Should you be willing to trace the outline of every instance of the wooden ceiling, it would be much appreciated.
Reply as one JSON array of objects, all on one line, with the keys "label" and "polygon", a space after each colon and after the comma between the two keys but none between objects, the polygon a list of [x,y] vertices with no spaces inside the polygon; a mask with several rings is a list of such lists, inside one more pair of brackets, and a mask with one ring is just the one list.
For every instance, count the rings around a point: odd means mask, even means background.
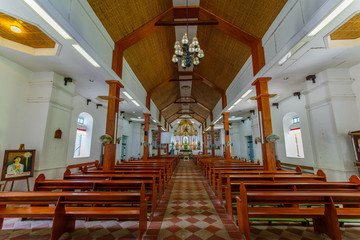
[{"label": "wooden ceiling", "polygon": [[[226,34],[213,25],[197,27],[197,36],[202,49],[204,50],[205,56],[203,60],[194,72],[216,85],[218,90],[201,81],[192,81],[192,96],[207,108],[213,109],[222,96],[221,91],[226,90],[251,54],[252,52],[249,46]],[[176,75],[178,71],[173,65],[171,61],[175,39],[175,26],[165,26],[149,32],[151,34],[141,34],[132,39],[132,43],[124,50],[123,55],[147,92],[164,82],[172,76]],[[163,13],[172,8],[172,0],[139,0],[135,1],[115,0],[87,0],[115,43],[129,36]],[[266,2],[257,0],[201,0],[200,5],[204,10],[194,10],[194,14],[199,14],[199,19],[209,19],[208,11],[214,14],[254,37],[261,39],[287,1],[288,0],[267,0]],[[179,82],[170,82],[152,92],[151,98],[157,107],[161,110],[180,97]],[[174,104],[161,113],[169,123],[180,117],[173,114],[181,109],[181,104]],[[196,120],[203,122],[209,115],[209,111],[195,104],[191,104],[190,109],[196,113]],[[171,11],[162,20],[173,20],[173,16],[180,13]],[[193,78],[199,78],[194,74]]]},{"label": "wooden ceiling", "polygon": [[[55,42],[41,30],[37,27],[29,23],[25,22],[21,20],[0,12],[0,37],[4,38],[11,41],[15,42],[34,48],[55,48]],[[17,26],[21,31],[20,33],[16,33],[9,28],[12,26]]]},{"label": "wooden ceiling", "polygon": [[360,37],[360,13],[357,14],[345,23],[342,25],[330,35],[331,39],[334,40],[341,40],[356,39]]}]

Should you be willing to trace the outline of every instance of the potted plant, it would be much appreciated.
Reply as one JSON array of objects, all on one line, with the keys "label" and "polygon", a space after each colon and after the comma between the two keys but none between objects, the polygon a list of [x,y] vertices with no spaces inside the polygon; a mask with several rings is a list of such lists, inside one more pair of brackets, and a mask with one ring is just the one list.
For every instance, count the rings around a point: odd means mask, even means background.
[{"label": "potted plant", "polygon": [[112,142],[112,140],[113,140],[111,136],[107,134],[103,134],[105,135],[100,136],[100,139],[99,137],[100,142],[105,143],[103,144],[108,144]]}]

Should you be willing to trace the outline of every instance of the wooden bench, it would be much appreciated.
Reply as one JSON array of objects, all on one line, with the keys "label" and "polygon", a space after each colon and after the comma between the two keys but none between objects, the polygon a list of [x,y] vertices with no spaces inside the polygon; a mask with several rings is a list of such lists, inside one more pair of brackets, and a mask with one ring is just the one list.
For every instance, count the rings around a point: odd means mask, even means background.
[{"label": "wooden bench", "polygon": [[357,176],[353,175],[348,182],[291,182],[293,181],[285,182],[272,182],[274,183],[265,182],[231,183],[231,186],[227,185],[225,189],[225,197],[226,201],[225,207],[227,211],[233,219],[233,203],[236,203],[236,197],[241,193],[239,192],[241,184],[244,184],[245,188],[247,192],[252,191],[312,191],[312,190],[316,191],[353,192],[360,192],[360,181]]},{"label": "wooden bench", "polygon": [[[147,228],[147,199],[144,194],[144,189],[143,185],[140,192],[78,192],[74,193],[70,192],[10,192],[0,193],[0,227],[2,227],[5,218],[22,218],[26,217],[37,218],[49,217],[54,218],[51,235],[51,240],[58,240],[62,234],[66,232],[71,232],[75,230],[75,222],[77,218],[109,218],[124,219],[128,220],[133,219],[139,219],[139,239],[141,239]],[[10,205],[16,204],[18,206],[7,206]],[[55,206],[49,206],[49,204],[55,204]],[[134,204],[139,206],[131,206]],[[96,207],[93,207],[94,203]]]},{"label": "wooden bench", "polygon": [[267,171],[263,170],[263,166],[244,166],[242,167],[228,167],[230,168],[224,167],[214,168],[210,177],[211,177],[211,182],[209,179],[209,183],[211,183],[214,193],[216,190],[216,185],[218,181],[218,179],[222,178],[222,175],[228,174],[226,175],[245,174],[262,174],[260,173],[268,174],[272,173],[289,174],[302,174],[302,172],[301,168],[297,168],[297,170],[295,171]]},{"label": "wooden bench", "polygon": [[97,169],[99,165],[100,165],[98,160],[97,160],[93,162],[92,162],[76,164],[70,165],[66,167],[66,171],[67,170],[71,171],[72,169],[76,169],[79,171],[77,172],[82,171],[83,168],[92,169]]},{"label": "wooden bench", "polygon": [[225,191],[225,187],[232,183],[251,182],[271,182],[269,183],[278,182],[290,182],[288,181],[295,182],[326,182],[326,175],[322,170],[318,170],[317,175],[309,174],[292,174],[282,173],[282,171],[278,171],[275,173],[266,173],[252,174],[254,173],[246,174],[220,174],[219,178],[217,182],[217,192],[218,198],[222,203],[222,196]]},{"label": "wooden bench", "polygon": [[[236,196],[238,221],[239,230],[244,234],[247,240],[251,240],[249,218],[312,218],[313,222],[314,230],[318,232],[327,234],[332,239],[340,240],[341,236],[338,218],[352,219],[360,219],[360,207],[340,208],[336,208],[335,204],[360,204],[360,192],[336,191],[324,191],[320,190],[302,191],[246,191],[245,184],[241,184],[240,191],[240,195]],[[268,206],[266,207],[249,207],[248,204],[283,204],[285,203],[290,205],[305,204],[320,204],[324,207],[305,208]]]},{"label": "wooden bench", "polygon": [[105,170],[87,170],[86,168],[80,173],[85,174],[130,174],[153,174],[157,176],[159,175],[159,181],[161,181],[162,188],[161,189],[160,188],[161,192],[159,192],[161,199],[162,194],[165,190],[166,180],[165,182],[165,177],[160,169],[141,169],[143,168],[135,169],[125,169],[109,170],[103,171]]},{"label": "wooden bench", "polygon": [[160,180],[160,175],[152,174],[136,174],[138,173],[130,174],[106,174],[99,172],[100,173],[86,174],[69,174],[66,170],[63,177],[63,179],[77,180],[77,179],[98,180],[149,180],[154,181],[157,185],[157,192],[159,192],[159,199],[161,199],[162,195],[161,196],[162,183]]},{"label": "wooden bench", "polygon": [[[95,180],[80,179],[68,180],[62,180],[46,179],[45,174],[41,174],[35,179],[34,186],[34,191],[54,191],[58,190],[65,191],[121,191],[126,192],[135,190],[140,191],[142,184],[145,188],[145,196],[149,199],[151,199],[151,218],[154,213],[156,209],[157,205],[157,188],[154,180],[103,180],[99,179]],[[146,194],[146,191],[151,192]]]}]

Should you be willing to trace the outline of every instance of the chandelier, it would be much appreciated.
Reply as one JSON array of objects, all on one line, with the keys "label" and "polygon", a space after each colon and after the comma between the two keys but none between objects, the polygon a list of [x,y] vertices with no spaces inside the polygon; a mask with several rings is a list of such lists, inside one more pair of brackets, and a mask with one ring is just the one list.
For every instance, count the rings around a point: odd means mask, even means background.
[{"label": "chandelier", "polygon": [[204,56],[204,52],[203,51],[200,47],[197,37],[194,37],[191,44],[189,44],[188,35],[188,0],[186,2],[187,9],[186,7],[187,26],[187,29],[181,41],[181,45],[179,41],[176,41],[174,47],[175,49],[175,53],[172,58],[172,62],[177,66],[178,63],[180,63],[182,68],[185,69],[192,66],[192,65],[197,66],[201,61]]}]

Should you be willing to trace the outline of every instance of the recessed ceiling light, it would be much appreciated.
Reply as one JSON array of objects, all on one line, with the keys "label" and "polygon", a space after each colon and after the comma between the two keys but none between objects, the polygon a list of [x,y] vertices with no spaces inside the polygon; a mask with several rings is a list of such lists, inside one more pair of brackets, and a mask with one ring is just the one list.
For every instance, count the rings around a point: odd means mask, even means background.
[{"label": "recessed ceiling light", "polygon": [[124,91],[123,94],[131,100],[133,100],[133,96],[132,98],[131,95]]},{"label": "recessed ceiling light", "polygon": [[80,45],[76,44],[72,44],[73,47],[88,61],[95,67],[100,67],[100,65],[85,51]]},{"label": "recessed ceiling light", "polygon": [[137,106],[140,107],[140,105],[134,100],[131,101]]},{"label": "recessed ceiling light", "polygon": [[355,0],[345,0],[335,9],[322,21],[307,35],[310,37],[314,36],[319,32],[329,23],[334,19],[346,8]]},{"label": "recessed ceiling light", "polygon": [[11,26],[10,28],[12,31],[16,33],[20,33],[21,31],[21,29],[19,27],[15,26]]},{"label": "recessed ceiling light", "polygon": [[55,21],[52,17],[48,14],[33,0],[24,0],[31,8],[47,22],[52,27],[65,39],[72,39],[70,35],[56,22]]}]

